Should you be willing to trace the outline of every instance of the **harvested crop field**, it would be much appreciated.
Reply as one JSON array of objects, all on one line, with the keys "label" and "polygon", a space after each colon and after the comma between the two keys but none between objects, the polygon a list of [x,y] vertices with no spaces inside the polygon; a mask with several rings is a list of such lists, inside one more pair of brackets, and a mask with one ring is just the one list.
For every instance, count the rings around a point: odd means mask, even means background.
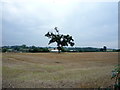
[{"label": "harvested crop field", "polygon": [[115,81],[111,80],[111,72],[114,67],[118,62],[118,53],[116,52],[86,52],[84,53],[60,53],[62,54],[54,53],[3,53],[2,60],[2,78],[3,80],[2,84],[3,88],[90,88],[107,87],[112,84]]}]

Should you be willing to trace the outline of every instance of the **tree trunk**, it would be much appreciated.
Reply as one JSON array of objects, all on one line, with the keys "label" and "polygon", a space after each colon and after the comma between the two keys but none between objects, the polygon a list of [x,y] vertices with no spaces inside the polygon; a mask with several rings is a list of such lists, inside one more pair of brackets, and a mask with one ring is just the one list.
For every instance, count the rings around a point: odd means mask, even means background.
[{"label": "tree trunk", "polygon": [[60,53],[60,50],[58,50],[58,53]]},{"label": "tree trunk", "polygon": [[57,48],[58,50],[58,52],[59,54],[61,49],[60,48],[62,47],[58,46]]}]

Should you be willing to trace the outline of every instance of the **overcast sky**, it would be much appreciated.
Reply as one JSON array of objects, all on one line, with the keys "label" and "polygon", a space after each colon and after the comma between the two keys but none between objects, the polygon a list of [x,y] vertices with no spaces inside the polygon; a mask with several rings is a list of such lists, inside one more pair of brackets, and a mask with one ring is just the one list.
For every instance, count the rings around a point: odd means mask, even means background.
[{"label": "overcast sky", "polygon": [[[49,38],[48,40],[48,38],[44,36],[48,31],[54,32],[54,27],[56,27],[57,26],[60,31],[60,33],[64,34],[68,34],[72,35],[75,41],[75,46],[84,47],[102,47],[105,45],[109,48],[117,48],[118,46],[118,2],[81,2],[78,0],[5,0],[1,2],[3,7],[2,10],[2,27],[3,33],[2,31],[3,39],[2,44],[5,45],[20,45],[25,44],[29,46],[31,45],[40,46],[48,46],[48,45]],[[55,46],[55,44],[51,44],[50,46]]]}]

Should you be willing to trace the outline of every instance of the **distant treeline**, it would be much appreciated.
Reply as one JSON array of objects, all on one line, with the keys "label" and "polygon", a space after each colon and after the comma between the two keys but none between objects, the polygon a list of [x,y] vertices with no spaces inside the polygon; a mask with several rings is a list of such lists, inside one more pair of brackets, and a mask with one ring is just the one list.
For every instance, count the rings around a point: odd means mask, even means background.
[{"label": "distant treeline", "polygon": [[4,52],[34,52],[32,53],[37,52],[49,52],[48,48],[46,47],[42,47],[30,46],[23,45],[19,46],[3,46],[1,51]]},{"label": "distant treeline", "polygon": [[[29,52],[33,53],[42,52],[54,52],[55,49],[56,51],[56,47],[43,47],[29,46],[23,45],[17,46],[18,45],[14,46],[4,46],[0,48],[0,52],[20,52],[18,53],[23,52]],[[106,45],[105,47],[104,45],[103,48],[99,48],[87,47],[82,48],[80,47],[66,47],[62,48],[62,51],[60,52],[119,52],[120,50],[120,49],[107,49]]]}]

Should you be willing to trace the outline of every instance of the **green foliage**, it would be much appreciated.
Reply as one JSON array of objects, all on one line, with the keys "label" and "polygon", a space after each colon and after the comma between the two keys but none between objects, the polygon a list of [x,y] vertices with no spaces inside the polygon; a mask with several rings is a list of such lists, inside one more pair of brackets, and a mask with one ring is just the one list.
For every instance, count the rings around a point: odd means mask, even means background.
[{"label": "green foliage", "polygon": [[6,48],[2,48],[2,52],[6,52],[8,50]]},{"label": "green foliage", "polygon": [[118,78],[118,76],[120,73],[120,65],[116,65],[114,70],[112,70],[112,75],[111,79],[116,78]]},{"label": "green foliage", "polygon": [[22,48],[26,48],[27,47],[24,43],[21,47]]},{"label": "green foliage", "polygon": [[50,40],[48,44],[50,44],[56,42],[57,44],[57,48],[59,51],[60,53],[60,49],[62,52],[63,46],[69,46],[67,45],[74,46],[74,42],[72,41],[74,41],[72,37],[73,36],[67,35],[59,34],[59,29],[58,31],[56,26],[54,29],[56,30],[57,34],[52,33],[54,32],[49,32],[46,34],[44,35],[49,38],[50,38]]},{"label": "green foliage", "polygon": [[103,46],[103,50],[106,51],[107,49],[107,47],[105,46]]},{"label": "green foliage", "polygon": [[[114,70],[112,70],[112,74],[111,79],[113,80],[114,79],[115,80],[114,84],[104,89],[107,90],[119,90],[120,86],[120,65],[119,64],[115,66]],[[99,87],[98,90],[102,90],[103,89]]]},{"label": "green foliage", "polygon": [[117,87],[115,88],[119,87],[120,89],[120,65],[116,65],[118,66],[115,66],[115,68],[112,72],[112,76],[111,79],[115,79],[114,87]]},{"label": "green foliage", "polygon": [[112,75],[113,76],[110,78],[115,80],[114,86],[115,90],[116,90],[120,88],[120,65],[119,64],[115,66],[114,70],[112,70]]},{"label": "green foliage", "polygon": [[34,52],[32,53],[41,52],[49,52],[48,48],[43,48],[31,47],[33,48],[29,49],[29,52]]}]

